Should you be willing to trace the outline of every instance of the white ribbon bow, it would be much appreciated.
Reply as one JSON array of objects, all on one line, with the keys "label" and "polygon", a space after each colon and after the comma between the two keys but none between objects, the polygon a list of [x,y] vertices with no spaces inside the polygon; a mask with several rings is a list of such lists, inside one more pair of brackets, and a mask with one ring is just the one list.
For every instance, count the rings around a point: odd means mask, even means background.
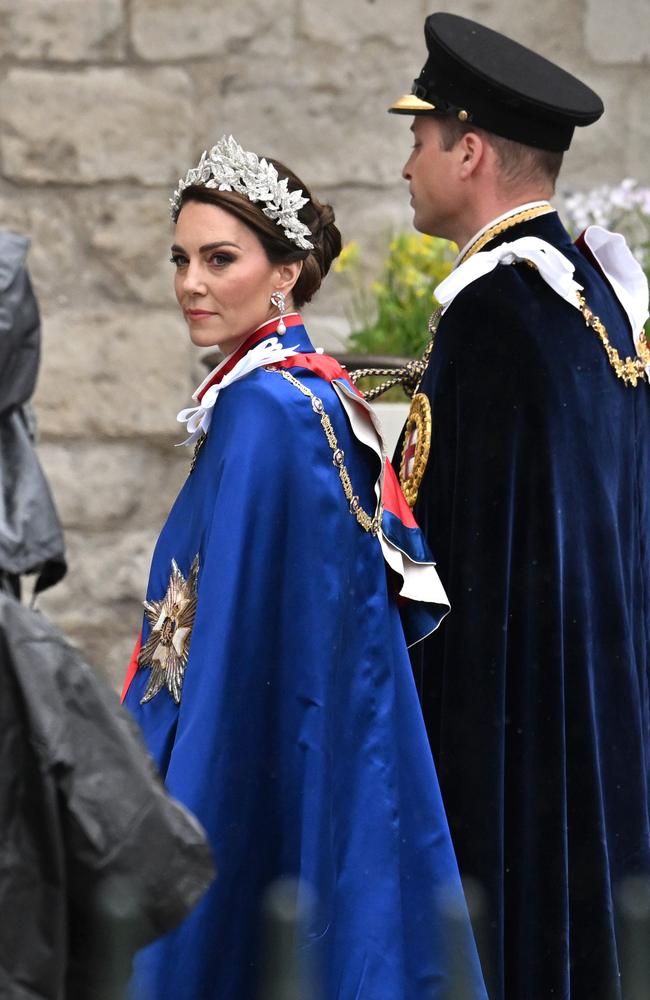
[{"label": "white ribbon bow", "polygon": [[573,279],[574,265],[557,249],[545,241],[537,237],[530,236],[518,239],[510,243],[504,243],[493,249],[477,253],[467,259],[451,272],[436,288],[434,294],[443,307],[443,313],[459,292],[479,278],[489,273],[500,264],[510,264],[524,260],[529,261],[535,265],[544,281],[566,301],[576,308],[580,308],[576,293],[583,288]]},{"label": "white ribbon bow", "polygon": [[259,367],[277,363],[296,354],[296,348],[284,348],[276,336],[259,343],[240,359],[230,372],[225,375],[220,382],[209,387],[204,394],[199,406],[182,409],[177,415],[178,422],[186,424],[186,428],[190,433],[188,438],[175,446],[184,446],[192,444],[203,434],[208,432],[212,417],[213,409],[220,391]]}]

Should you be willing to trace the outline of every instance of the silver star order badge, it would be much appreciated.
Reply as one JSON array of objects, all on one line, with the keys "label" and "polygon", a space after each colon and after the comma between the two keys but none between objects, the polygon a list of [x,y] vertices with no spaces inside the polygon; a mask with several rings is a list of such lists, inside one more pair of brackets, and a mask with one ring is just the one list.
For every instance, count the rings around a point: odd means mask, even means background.
[{"label": "silver star order badge", "polygon": [[189,646],[197,605],[197,580],[199,568],[199,558],[197,554],[192,564],[187,580],[183,576],[174,560],[172,560],[172,571],[166,593],[161,601],[144,601],[145,614],[152,627],[149,637],[138,655],[138,667],[152,670],[149,682],[140,703],[149,702],[164,686],[168,689],[176,704],[180,703],[183,680],[189,654]]}]

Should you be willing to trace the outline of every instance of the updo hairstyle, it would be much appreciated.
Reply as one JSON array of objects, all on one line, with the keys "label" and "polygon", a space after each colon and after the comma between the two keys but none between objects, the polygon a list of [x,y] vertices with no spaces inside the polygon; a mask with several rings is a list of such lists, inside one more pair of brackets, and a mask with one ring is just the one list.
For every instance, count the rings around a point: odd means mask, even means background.
[{"label": "updo hairstyle", "polygon": [[282,228],[274,221],[265,216],[262,210],[264,203],[252,203],[244,195],[231,191],[223,191],[198,185],[186,188],[182,193],[180,209],[188,201],[213,204],[231,213],[253,230],[260,241],[270,263],[274,264],[303,261],[302,270],[292,291],[293,303],[299,309],[312,299],[342,248],[341,234],[335,223],[335,215],[332,207],[315,199],[305,184],[280,161],[267,157],[267,161],[277,169],[280,180],[287,178],[289,191],[301,189],[308,202],[298,212],[298,219],[309,228],[311,235],[309,239],[314,245],[312,250],[301,249],[285,236]]}]

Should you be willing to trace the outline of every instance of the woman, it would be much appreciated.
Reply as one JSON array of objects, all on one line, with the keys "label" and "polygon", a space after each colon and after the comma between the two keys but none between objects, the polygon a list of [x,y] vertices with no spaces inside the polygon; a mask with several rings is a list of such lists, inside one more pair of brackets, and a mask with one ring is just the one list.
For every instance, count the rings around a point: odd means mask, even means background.
[{"label": "woman", "polygon": [[[258,931],[261,897],[270,883],[281,875],[295,876],[312,889],[316,902],[308,920],[302,953],[324,999],[413,1000],[442,996],[449,976],[436,900],[441,889],[463,898],[392,590],[400,590],[411,628],[420,636],[435,628],[447,610],[446,599],[419,532],[396,486],[369,409],[334,360],[314,351],[297,310],[313,296],[341,245],[332,210],[316,201],[289,169],[246,152],[230,137],[222,139],[181,182],[173,197],[175,292],[196,346],[219,346],[227,356],[195,392],[197,406],[178,414],[196,445],[192,469],[157,543],[149,581],[142,644],[127,676],[125,699],[139,722],[170,791],[195,812],[209,833],[219,874],[215,885],[179,930],[142,953],[136,966],[134,995],[143,1000],[253,1000],[259,982]],[[463,916],[463,945],[474,997],[485,997],[467,918]]]}]

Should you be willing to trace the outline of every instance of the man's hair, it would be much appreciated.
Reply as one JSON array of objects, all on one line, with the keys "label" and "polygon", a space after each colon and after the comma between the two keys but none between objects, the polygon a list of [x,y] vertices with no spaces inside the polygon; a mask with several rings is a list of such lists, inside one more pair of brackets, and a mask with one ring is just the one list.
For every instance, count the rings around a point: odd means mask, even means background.
[{"label": "man's hair", "polygon": [[449,151],[466,134],[471,131],[480,135],[495,151],[500,170],[500,178],[505,188],[516,188],[531,182],[550,183],[553,189],[563,160],[563,153],[543,150],[508,139],[448,116],[438,117],[443,151]]}]

